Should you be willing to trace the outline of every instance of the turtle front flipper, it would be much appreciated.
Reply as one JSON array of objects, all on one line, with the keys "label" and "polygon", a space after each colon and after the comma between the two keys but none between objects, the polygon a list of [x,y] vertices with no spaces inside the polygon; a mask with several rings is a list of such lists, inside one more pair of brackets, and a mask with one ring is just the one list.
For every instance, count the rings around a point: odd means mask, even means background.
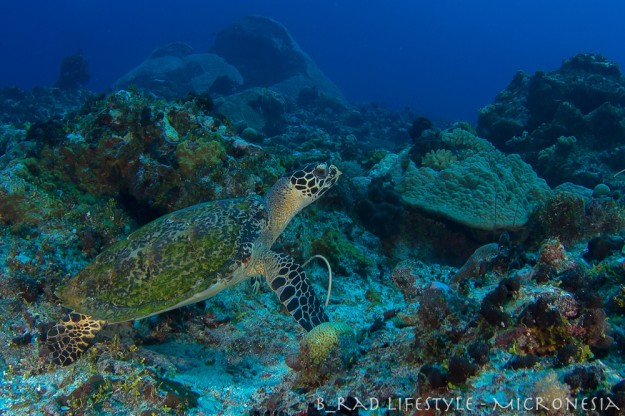
[{"label": "turtle front flipper", "polygon": [[294,261],[292,257],[288,255],[269,251],[261,258],[264,263],[265,276],[270,287],[277,295],[281,303],[286,307],[288,311],[305,330],[309,331],[321,323],[329,321],[321,303],[317,298],[312,288],[309,284],[305,273],[302,267]]},{"label": "turtle front flipper", "polygon": [[51,358],[54,363],[64,366],[72,363],[89,348],[90,342],[101,329],[104,325],[106,321],[96,320],[89,316],[73,312],[68,317],[64,319],[49,330],[47,334],[47,345],[51,352]]}]

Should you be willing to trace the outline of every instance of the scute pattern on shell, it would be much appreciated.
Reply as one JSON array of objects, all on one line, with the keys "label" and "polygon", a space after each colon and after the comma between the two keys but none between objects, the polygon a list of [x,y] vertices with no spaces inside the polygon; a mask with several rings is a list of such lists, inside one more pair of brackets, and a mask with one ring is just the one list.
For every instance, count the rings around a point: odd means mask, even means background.
[{"label": "scute pattern on shell", "polygon": [[57,293],[65,305],[77,311],[112,323],[135,319],[165,310],[185,300],[218,282],[228,281],[235,269],[250,260],[253,243],[267,223],[267,210],[259,196],[246,198],[216,201],[200,204],[166,215],[139,229],[126,239],[108,248]]}]

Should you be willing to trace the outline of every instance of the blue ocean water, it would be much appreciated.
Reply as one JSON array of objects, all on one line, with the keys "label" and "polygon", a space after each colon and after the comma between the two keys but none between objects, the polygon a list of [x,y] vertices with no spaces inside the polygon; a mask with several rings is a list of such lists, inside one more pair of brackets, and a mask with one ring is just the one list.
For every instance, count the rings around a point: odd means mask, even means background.
[{"label": "blue ocean water", "polygon": [[562,60],[581,52],[599,53],[625,66],[625,52],[623,48],[625,4],[615,0],[592,2],[566,0],[507,2],[493,0],[463,1],[421,1],[401,0],[390,2],[346,0],[342,1],[326,0],[307,2],[237,0],[230,2],[204,2],[189,0],[170,2],[160,0],[149,2],[67,0],[59,2],[4,2],[0,16],[0,86],[15,85],[28,89],[34,86],[51,85],[57,77],[59,64],[64,56],[81,53],[90,61],[91,79],[87,87],[94,90],[106,90],[120,77],[142,61],[156,48],[170,41],[185,41],[201,53],[209,48],[216,32],[242,16],[256,14],[268,16],[284,24],[303,49],[342,90],[349,100],[355,102],[381,102],[393,108],[412,107],[417,112],[439,120],[475,120],[478,109],[491,101],[497,92],[503,89],[516,71],[552,70],[558,68]]}]

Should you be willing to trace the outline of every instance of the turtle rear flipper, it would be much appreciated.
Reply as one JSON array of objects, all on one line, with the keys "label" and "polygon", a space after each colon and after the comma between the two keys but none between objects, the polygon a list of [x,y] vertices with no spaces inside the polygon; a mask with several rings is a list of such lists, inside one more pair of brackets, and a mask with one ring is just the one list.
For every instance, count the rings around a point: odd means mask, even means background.
[{"label": "turtle rear flipper", "polygon": [[309,331],[321,323],[329,321],[324,309],[307,280],[306,274],[301,266],[295,262],[291,256],[279,253],[269,252],[264,256],[267,283],[276,294],[282,304],[286,307],[288,311],[305,330]]},{"label": "turtle rear flipper", "polygon": [[51,352],[50,356],[54,363],[64,366],[72,363],[89,348],[90,342],[101,329],[104,325],[106,321],[96,320],[86,315],[73,312],[68,316],[49,330],[47,334],[47,345]]}]

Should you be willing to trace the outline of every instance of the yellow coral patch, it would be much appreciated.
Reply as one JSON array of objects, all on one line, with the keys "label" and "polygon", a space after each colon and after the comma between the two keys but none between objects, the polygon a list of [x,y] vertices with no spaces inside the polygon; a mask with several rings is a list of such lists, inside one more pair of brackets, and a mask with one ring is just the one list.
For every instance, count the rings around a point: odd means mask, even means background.
[{"label": "yellow coral patch", "polygon": [[349,325],[339,322],[327,322],[319,325],[312,329],[305,337],[302,341],[301,350],[306,352],[306,357],[302,357],[309,363],[313,365],[317,365],[321,363],[339,344],[341,337],[346,336],[354,336],[354,331]]}]

